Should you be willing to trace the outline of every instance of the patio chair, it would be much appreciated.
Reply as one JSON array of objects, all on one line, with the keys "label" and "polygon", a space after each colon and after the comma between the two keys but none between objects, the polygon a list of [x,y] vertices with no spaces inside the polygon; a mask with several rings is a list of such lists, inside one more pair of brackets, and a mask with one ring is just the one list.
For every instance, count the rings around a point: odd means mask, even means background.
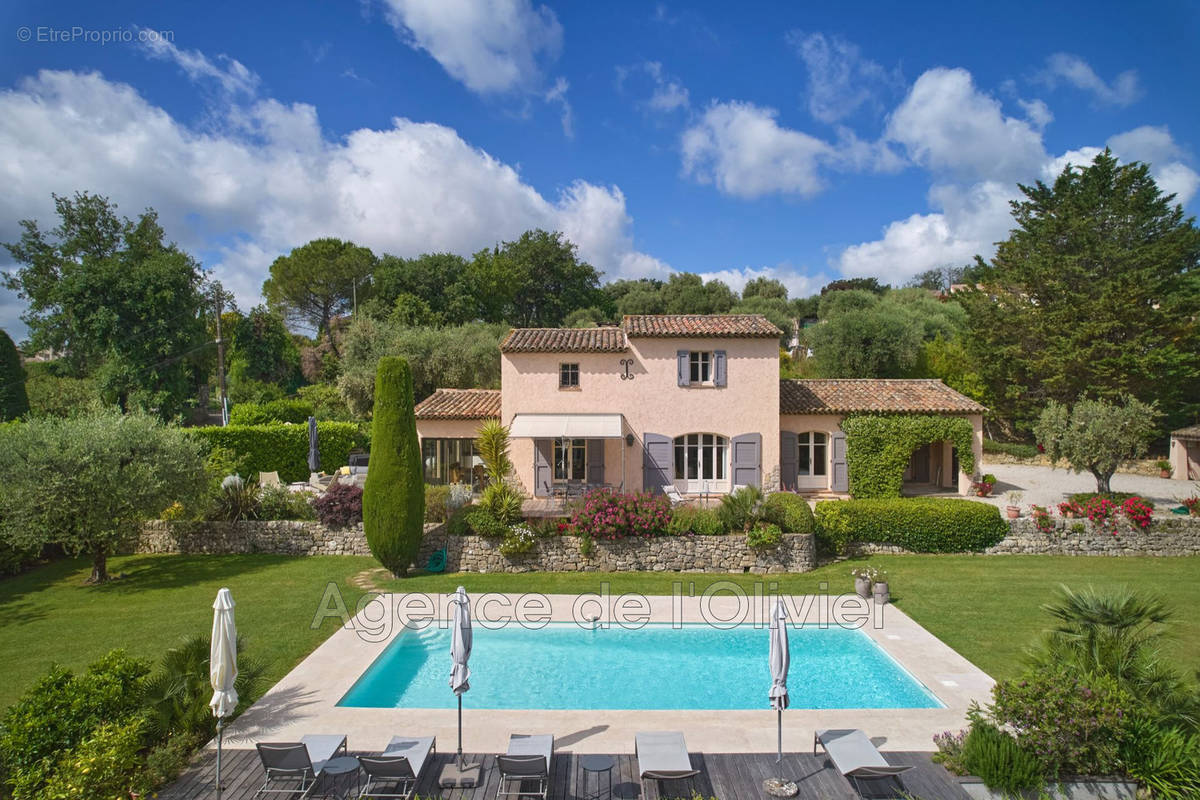
[{"label": "patio chair", "polygon": [[409,800],[413,795],[423,770],[427,764],[433,762],[431,757],[436,751],[436,739],[432,737],[408,737],[394,736],[380,756],[359,756],[359,764],[367,776],[366,782],[359,795],[360,800],[376,799],[399,800]]},{"label": "patio chair", "polygon": [[689,753],[686,746],[683,733],[675,731],[655,731],[635,733],[635,754],[637,758],[639,774],[642,781],[654,780],[660,782],[670,780],[681,780],[693,778],[699,774],[699,770],[692,767]]},{"label": "patio chair", "polygon": [[890,765],[861,729],[829,729],[815,731],[813,754],[817,755],[818,745],[824,749],[836,770],[849,781],[855,792],[862,796],[861,781],[882,781],[893,780],[899,785],[899,775],[910,770],[912,766]]},{"label": "patio chair", "polygon": [[278,471],[272,471],[270,472],[260,472],[258,476],[258,483],[261,488],[274,487],[281,487],[282,483]]},{"label": "patio chair", "polygon": [[[497,788],[496,798],[525,796],[532,795],[547,798],[550,784],[550,766],[553,753],[554,736],[550,735],[535,735],[511,734],[506,754],[497,757],[497,763],[500,773],[500,779]],[[535,791],[523,791],[526,782],[534,782],[537,787]],[[516,791],[509,791],[509,784],[513,781],[517,782]]]},{"label": "patio chair", "polygon": [[298,793],[301,798],[307,797],[317,783],[325,764],[339,754],[347,755],[347,737],[343,735],[306,735],[298,742],[274,743],[257,743],[256,747],[265,773],[264,783],[254,794],[255,799],[264,795],[281,794],[291,796]]},{"label": "patio chair", "polygon": [[674,507],[684,504],[686,501],[675,486],[668,483],[663,489],[664,493],[670,502],[671,506]]}]

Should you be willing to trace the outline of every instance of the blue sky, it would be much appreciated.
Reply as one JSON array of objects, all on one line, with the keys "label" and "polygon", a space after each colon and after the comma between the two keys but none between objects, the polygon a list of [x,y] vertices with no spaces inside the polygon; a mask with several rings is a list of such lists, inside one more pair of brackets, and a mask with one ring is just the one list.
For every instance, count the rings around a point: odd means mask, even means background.
[{"label": "blue sky", "polygon": [[[749,277],[770,274],[804,295],[838,275],[872,275],[897,283],[928,267],[964,263],[1004,236],[1017,183],[1047,177],[1109,145],[1123,159],[1149,161],[1159,182],[1195,212],[1200,122],[1194,82],[1200,71],[1200,16],[1192,3],[693,4],[633,2],[541,4],[527,0],[370,0],[359,3],[7,3],[0,20],[0,241],[14,240],[21,217],[51,221],[51,194],[83,189],[111,196],[127,215],[153,205],[169,232],[251,306],[273,258],[316,236],[335,235],[399,256],[444,249],[467,254],[536,226],[564,230],[608,279],[690,271],[723,278],[737,288]],[[19,300],[0,294],[0,325],[21,336]]]}]

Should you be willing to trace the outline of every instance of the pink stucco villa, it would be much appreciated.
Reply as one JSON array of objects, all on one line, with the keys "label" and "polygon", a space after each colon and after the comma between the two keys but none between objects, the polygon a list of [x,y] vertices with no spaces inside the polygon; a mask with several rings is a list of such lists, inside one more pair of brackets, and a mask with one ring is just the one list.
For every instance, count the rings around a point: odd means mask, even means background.
[{"label": "pink stucco villa", "polygon": [[[626,315],[620,325],[578,329],[513,328],[501,344],[501,390],[440,389],[417,405],[416,414],[427,483],[482,483],[484,470],[472,443],[481,421],[496,417],[509,427],[517,479],[530,496],[549,496],[568,486],[606,485],[624,489],[660,491],[672,484],[684,495],[727,493],[741,484],[827,495],[847,492],[846,443],[839,424],[845,415],[858,412],[944,414],[964,417],[973,424],[975,462],[982,463],[982,406],[936,380],[780,380],[779,371],[780,330],[761,315]],[[914,451],[905,479],[917,489],[969,490],[972,477],[960,471],[957,456],[950,442],[935,442]]]}]

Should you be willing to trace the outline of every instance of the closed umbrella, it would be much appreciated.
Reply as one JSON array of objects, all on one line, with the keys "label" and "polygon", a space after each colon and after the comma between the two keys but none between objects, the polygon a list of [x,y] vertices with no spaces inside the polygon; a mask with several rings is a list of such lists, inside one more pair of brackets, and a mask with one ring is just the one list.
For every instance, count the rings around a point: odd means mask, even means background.
[{"label": "closed umbrella", "polygon": [[[790,662],[786,608],[782,597],[777,597],[770,619],[769,632],[769,665],[771,676],[771,685],[769,691],[770,706],[777,711],[777,740],[778,744],[777,765],[782,763],[782,711],[788,707],[790,702],[787,686],[787,679]],[[767,791],[774,796],[790,796],[797,793],[798,787],[781,776],[765,782]]]},{"label": "closed umbrella", "polygon": [[234,601],[228,588],[221,588],[213,605],[214,615],[210,646],[210,682],[214,691],[209,705],[217,719],[218,745],[216,776],[217,793],[222,792],[221,777],[222,742],[225,718],[232,714],[239,702],[235,684],[238,672],[237,665],[237,635],[234,614]]},{"label": "closed umbrella", "polygon": [[465,765],[463,761],[462,740],[462,695],[470,689],[469,679],[470,671],[468,664],[472,648],[472,632],[470,602],[465,589],[459,586],[450,602],[453,607],[451,626],[451,654],[452,664],[449,685],[457,698],[458,712],[458,738],[456,763],[448,765],[442,772],[441,787],[472,787],[477,785],[479,774],[479,765]]},{"label": "closed umbrella", "polygon": [[308,463],[311,473],[316,473],[320,471],[320,459],[318,443],[318,432],[316,420],[314,416],[310,416],[308,420],[309,440]]}]

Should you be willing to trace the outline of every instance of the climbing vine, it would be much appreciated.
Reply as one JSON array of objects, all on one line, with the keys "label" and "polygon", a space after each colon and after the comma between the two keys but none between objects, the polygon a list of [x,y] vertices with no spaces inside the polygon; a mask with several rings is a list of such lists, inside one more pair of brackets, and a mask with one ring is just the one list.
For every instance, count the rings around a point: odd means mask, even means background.
[{"label": "climbing vine", "polygon": [[850,494],[856,498],[881,498],[900,497],[904,473],[913,451],[924,445],[945,440],[950,440],[957,449],[961,469],[969,475],[974,473],[973,429],[969,419],[953,416],[894,414],[862,414],[849,416],[840,424],[846,435],[847,470]]}]

